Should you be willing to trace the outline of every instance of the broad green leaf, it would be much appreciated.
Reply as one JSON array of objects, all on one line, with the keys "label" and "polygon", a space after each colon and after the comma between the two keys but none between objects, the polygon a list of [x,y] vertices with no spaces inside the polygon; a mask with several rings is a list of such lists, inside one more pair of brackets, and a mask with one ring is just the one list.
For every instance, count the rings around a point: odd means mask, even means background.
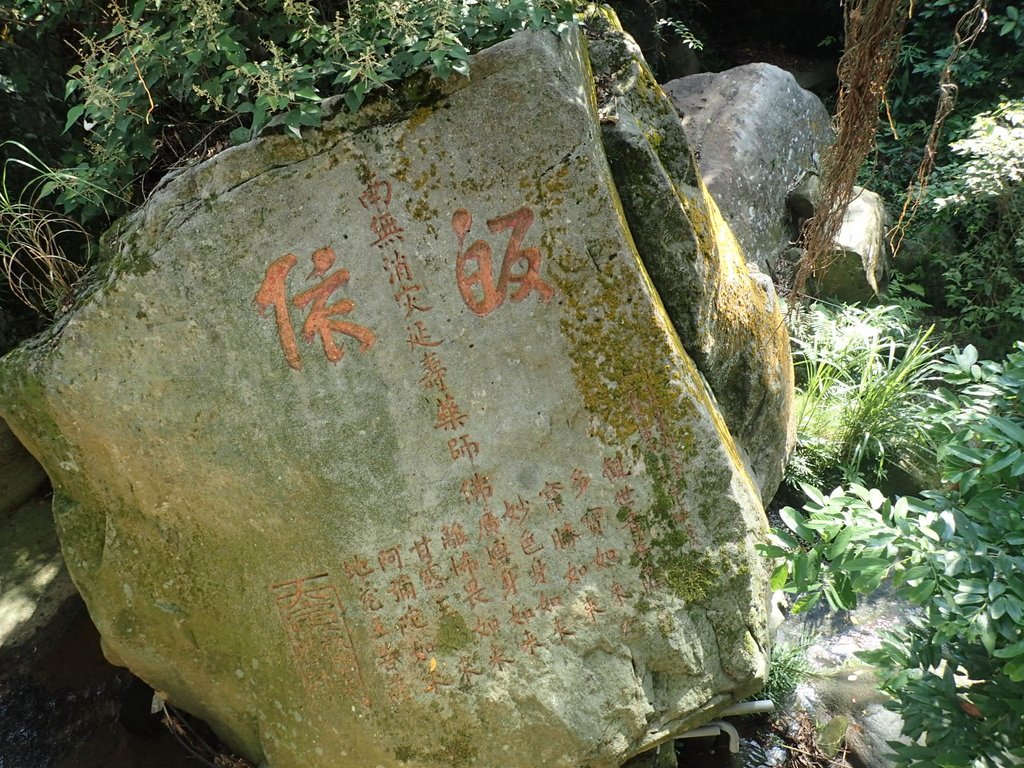
[{"label": "broad green leaf", "polygon": [[998,658],[1014,658],[1020,656],[1024,656],[1024,640],[1021,641],[994,651],[993,655]]},{"label": "broad green leaf", "polygon": [[821,600],[821,593],[816,591],[811,593],[803,594],[794,604],[792,610],[792,614],[800,614],[814,607]]},{"label": "broad green leaf", "polygon": [[1004,668],[1004,673],[1014,682],[1024,682],[1024,657],[1019,657],[1006,664]]},{"label": "broad green leaf", "polygon": [[788,568],[788,564],[784,563],[774,570],[770,578],[770,588],[774,591],[781,590],[786,584],[789,572]]},{"label": "broad green leaf", "polygon": [[779,511],[779,516],[786,525],[806,542],[811,542],[814,538],[814,534],[805,526],[806,518],[799,512],[791,507],[786,507]]},{"label": "broad green leaf", "polygon": [[71,128],[84,113],[86,108],[85,104],[81,104],[73,106],[69,109],[63,131],[66,132]]}]

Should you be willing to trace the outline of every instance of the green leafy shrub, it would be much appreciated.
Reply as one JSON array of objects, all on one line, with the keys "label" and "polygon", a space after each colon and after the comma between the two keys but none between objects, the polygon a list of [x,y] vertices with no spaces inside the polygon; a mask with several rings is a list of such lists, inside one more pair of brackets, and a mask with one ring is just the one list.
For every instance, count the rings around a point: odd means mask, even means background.
[{"label": "green leafy shrub", "polygon": [[[182,158],[196,156],[226,139],[235,144],[252,138],[277,115],[284,129],[298,136],[302,128],[320,123],[323,98],[340,94],[349,110],[357,110],[372,91],[388,88],[426,66],[442,80],[454,73],[468,74],[468,55],[524,28],[556,27],[572,19],[574,5],[566,0],[483,0],[452,3],[448,0],[363,0],[357,3],[280,0],[244,4],[229,0],[177,0],[155,3],[139,0],[126,9],[119,1],[103,5],[74,0],[65,4],[28,0],[14,0],[15,15],[43,31],[60,28],[77,32],[76,46],[80,60],[69,72],[66,93],[70,103],[65,128],[77,138],[77,150],[68,162],[75,176],[125,199],[138,199],[137,192]],[[73,188],[59,189],[58,205],[84,219],[102,213]]]},{"label": "green leafy shrub", "polygon": [[879,482],[891,466],[900,465],[913,469],[931,463],[930,442],[922,423],[922,415],[935,375],[932,364],[940,350],[930,343],[931,331],[912,327],[916,322],[898,305],[870,308],[849,307],[835,308],[820,303],[802,311],[791,327],[798,384],[796,411],[798,446],[787,473],[792,482],[825,485],[854,481]]},{"label": "green leafy shrub", "polygon": [[880,649],[860,655],[880,670],[883,688],[891,694],[913,745],[893,745],[899,764],[916,768],[1010,766],[1024,755],[1024,345],[1020,342],[1003,363],[980,361],[973,347],[951,353],[940,367],[947,385],[937,390],[928,418],[941,472],[941,488],[914,498],[887,499],[879,490],[853,485],[825,494],[807,486],[808,500],[802,511],[787,507],[781,514],[788,530],[776,530],[774,543],[761,547],[765,555],[782,560],[771,576],[773,586],[799,595],[793,610],[804,611],[824,598],[835,608],[853,608],[858,594],[869,593],[890,578],[898,595],[921,607],[922,615],[887,637]]}]

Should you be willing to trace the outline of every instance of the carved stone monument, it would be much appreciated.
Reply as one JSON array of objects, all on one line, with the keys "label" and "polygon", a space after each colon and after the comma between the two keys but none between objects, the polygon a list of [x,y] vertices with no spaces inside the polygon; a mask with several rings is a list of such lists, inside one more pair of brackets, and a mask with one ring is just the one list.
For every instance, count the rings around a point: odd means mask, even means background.
[{"label": "carved stone monument", "polygon": [[636,252],[604,154],[585,45],[572,33],[523,33],[474,57],[472,82],[453,82],[417,105],[405,91],[298,139],[272,135],[228,151],[171,180],[106,240],[107,270],[73,312],[47,335],[19,348],[0,363],[0,413],[51,474],[64,555],[112,660],[129,667],[177,705],[206,719],[236,752],[272,768],[616,766],[757,689],[765,671],[765,572],[753,548],[766,531],[758,492],[706,385],[679,340]]}]

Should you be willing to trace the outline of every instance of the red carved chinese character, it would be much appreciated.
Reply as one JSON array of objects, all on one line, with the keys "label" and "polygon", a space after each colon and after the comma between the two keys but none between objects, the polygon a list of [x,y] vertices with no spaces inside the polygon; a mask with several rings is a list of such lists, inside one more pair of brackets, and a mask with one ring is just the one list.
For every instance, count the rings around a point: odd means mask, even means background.
[{"label": "red carved chinese character", "polygon": [[369,611],[375,611],[383,608],[383,604],[378,597],[375,590],[371,588],[366,588],[361,595],[361,602],[364,608]]},{"label": "red carved chinese character", "polygon": [[440,614],[443,615],[451,615],[455,614],[455,610],[447,603],[450,595],[438,595],[434,597],[434,601]]},{"label": "red carved chinese character", "polygon": [[577,541],[581,536],[574,528],[571,523],[566,523],[552,532],[552,538],[556,549],[561,550],[574,549]]},{"label": "red carved chinese character", "polygon": [[546,573],[547,564],[540,558],[538,557],[533,560],[531,567],[531,576],[535,585],[543,584],[547,584]]},{"label": "red carved chinese character", "polygon": [[504,655],[504,651],[499,645],[495,644],[492,647],[491,653],[489,661],[492,667],[500,671],[507,665],[514,663],[512,659]]},{"label": "red carved chinese character", "polygon": [[503,597],[507,598],[513,596],[518,595],[517,580],[517,575],[513,568],[505,568],[502,572]]},{"label": "red carved chinese character", "polygon": [[449,686],[453,684],[452,679],[448,676],[443,675],[436,667],[428,671],[428,684],[424,691],[427,693],[435,693],[439,692],[440,688]]},{"label": "red carved chinese character", "polygon": [[447,441],[450,454],[453,461],[463,457],[468,459],[472,462],[475,457],[479,454],[480,446],[478,442],[471,441],[469,435],[465,434],[452,438]]},{"label": "red carved chinese character", "polygon": [[373,616],[371,620],[371,628],[375,636],[379,638],[386,636],[391,633],[391,630],[384,626],[383,621],[380,616]]},{"label": "red carved chinese character", "polygon": [[615,498],[616,505],[620,507],[630,507],[633,503],[633,494],[634,490],[631,486],[627,485],[617,491]]},{"label": "red carved chinese character", "polygon": [[602,551],[598,546],[592,562],[599,568],[605,568],[618,562],[618,552],[613,548]]},{"label": "red carved chinese character", "polygon": [[377,647],[377,655],[378,665],[383,669],[387,671],[393,671],[397,670],[399,664],[400,654],[399,650],[391,643],[386,643]]},{"label": "red carved chinese character", "polygon": [[485,547],[488,557],[490,567],[496,569],[508,564],[511,556],[506,540],[502,538],[496,540],[490,545]]},{"label": "red carved chinese character", "polygon": [[399,617],[397,625],[401,634],[405,636],[407,632],[413,629],[422,629],[428,627],[419,608],[413,607],[409,607],[403,615]]},{"label": "red carved chinese character", "polygon": [[479,667],[479,661],[476,654],[471,654],[460,657],[458,665],[458,670],[460,674],[460,678],[463,685],[470,685],[474,676],[482,676],[483,672]]},{"label": "red carved chinese character", "polygon": [[552,612],[555,608],[563,605],[562,598],[559,596],[549,597],[542,591],[540,595],[539,604],[538,606],[539,610],[546,612]]},{"label": "red carved chinese character", "polygon": [[495,635],[498,631],[499,627],[499,623],[498,619],[493,617],[485,620],[477,616],[476,624],[472,631],[480,637],[490,637]]},{"label": "red carved chinese character", "polygon": [[423,290],[422,286],[417,285],[403,285],[400,289],[394,296],[396,302],[405,307],[405,317],[409,318],[414,311],[427,312],[431,310],[433,306],[423,306],[419,304],[417,294]]},{"label": "red carved chinese character", "polygon": [[[360,343],[359,351],[366,352],[375,344],[376,336],[370,329],[354,323],[333,319],[337,315],[346,315],[354,309],[355,303],[345,298],[328,306],[327,302],[333,293],[348,282],[351,273],[340,268],[316,286],[293,297],[292,304],[300,310],[312,304],[303,326],[303,338],[310,343],[315,336],[320,336],[325,355],[330,362],[336,363],[344,357],[344,350],[335,343],[333,334],[337,333],[349,336]],[[298,263],[295,254],[288,254],[273,262],[268,268],[255,300],[258,313],[263,316],[273,307],[281,344],[287,364],[295,370],[301,370],[302,366],[288,309],[286,280],[290,271]],[[312,256],[314,268],[309,277],[323,277],[334,264],[336,257],[332,248],[317,249]]]},{"label": "red carved chinese character", "polygon": [[588,594],[584,600],[583,609],[592,623],[596,623],[596,614],[604,613],[605,611],[599,608],[595,598]]},{"label": "red carved chinese character", "polygon": [[560,642],[564,644],[567,637],[571,637],[577,633],[565,627],[563,622],[560,618],[555,620],[555,634]]},{"label": "red carved chinese character", "polygon": [[410,552],[414,552],[423,563],[430,563],[433,559],[429,547],[430,539],[424,534],[420,539],[416,540],[409,549]]},{"label": "red carved chinese character", "polygon": [[526,624],[535,617],[535,613],[533,609],[522,609],[514,605],[510,606],[510,623],[512,624],[521,626]]},{"label": "red carved chinese character", "polygon": [[469,540],[460,523],[455,523],[450,526],[442,526],[442,545],[444,549],[449,550],[459,548],[466,544]]},{"label": "red carved chinese character", "polygon": [[392,285],[400,285],[406,282],[412,282],[412,273],[406,255],[396,250],[393,257],[384,256],[384,267],[389,275],[389,283]]},{"label": "red carved chinese character", "polygon": [[629,476],[624,467],[623,457],[618,454],[613,458],[603,458],[603,476],[611,482]]},{"label": "red carved chinese character", "polygon": [[432,641],[421,639],[416,639],[413,641],[412,656],[416,661],[425,662],[429,662],[436,650],[436,643]]},{"label": "red carved chinese character", "polygon": [[539,641],[534,634],[529,631],[525,631],[523,639],[520,645],[521,649],[535,656],[535,650],[540,647],[545,647]]},{"label": "red carved chinese character", "polygon": [[544,548],[543,545],[537,544],[535,540],[534,535],[531,530],[524,530],[521,536],[521,540],[520,542],[522,550],[526,555],[532,555]]},{"label": "red carved chinese character", "polygon": [[585,493],[588,488],[590,483],[590,479],[581,468],[576,468],[573,473],[572,478],[572,486],[576,493],[576,499],[580,498]]},{"label": "red carved chinese character", "polygon": [[563,487],[561,483],[555,482],[546,482],[539,495],[546,500],[550,513],[555,514],[561,511],[562,500],[561,493]]},{"label": "red carved chinese character", "polygon": [[511,502],[507,500],[504,501],[505,511],[502,518],[511,523],[521,525],[525,523],[530,513],[530,505],[520,494],[515,502]]},{"label": "red carved chinese character", "polygon": [[650,546],[647,542],[645,533],[638,524],[630,527],[630,531],[633,544],[633,552],[635,556],[641,560],[645,558],[650,551]]},{"label": "red carved chinese character", "polygon": [[586,575],[586,567],[578,567],[574,564],[570,564],[564,576],[564,577],[569,585],[580,583],[582,577]]},{"label": "red carved chinese character", "polygon": [[382,571],[386,571],[388,567],[396,567],[400,569],[402,567],[402,563],[399,550],[397,546],[394,546],[378,551],[378,561]]},{"label": "red carved chinese character", "polygon": [[343,568],[348,578],[353,581],[358,577],[365,579],[374,570],[365,557],[355,555],[350,560],[343,562]]},{"label": "red carved chinese character", "polygon": [[470,575],[475,575],[478,569],[479,564],[469,553],[464,551],[460,560],[456,561],[455,557],[451,557],[452,571],[455,576]]},{"label": "red carved chinese character", "polygon": [[429,589],[440,589],[444,587],[446,582],[445,578],[441,575],[439,563],[431,562],[427,567],[421,570],[419,575],[423,585]]},{"label": "red carved chinese character", "polygon": [[379,247],[386,245],[392,244],[397,240],[403,240],[403,228],[399,226],[398,222],[390,212],[387,211],[371,217],[371,230],[377,239],[371,244]]},{"label": "red carved chinese character", "polygon": [[425,388],[434,389],[443,392],[447,390],[445,375],[447,370],[440,359],[435,352],[426,351],[422,359],[422,365],[424,374],[419,383]]},{"label": "red carved chinese character", "polygon": [[483,539],[488,536],[496,536],[499,534],[500,520],[491,512],[489,511],[482,515],[479,524],[479,528],[478,541]]},{"label": "red carved chinese character", "polygon": [[467,602],[470,608],[475,608],[478,604],[491,602],[490,598],[484,596],[484,588],[479,584],[477,579],[473,576],[467,583],[464,588],[467,595]]},{"label": "red carved chinese character", "polygon": [[631,596],[620,583],[617,582],[612,584],[611,592],[620,606],[624,605],[626,599]]},{"label": "red carved chinese character", "polygon": [[358,198],[361,204],[365,209],[380,213],[384,212],[389,206],[391,199],[392,190],[390,182],[379,178],[375,171],[363,192]]},{"label": "red carved chinese character", "polygon": [[[475,502],[481,502],[486,505],[494,492],[487,476],[475,472],[472,477],[463,481],[461,488],[461,493],[468,504]],[[497,523],[497,517],[494,522]]]},{"label": "red carved chinese character", "polygon": [[603,507],[593,507],[588,509],[586,513],[581,516],[581,520],[591,533],[597,536],[603,536],[603,522],[605,513]]},{"label": "red carved chinese character", "polygon": [[[522,242],[535,216],[529,207],[524,206],[510,213],[487,220],[488,229],[495,234],[507,229],[512,229],[498,278],[497,287],[494,283],[491,248],[485,241],[477,240],[464,250],[464,240],[472,226],[472,215],[465,209],[457,209],[453,215],[452,226],[458,240],[458,254],[456,264],[457,285],[466,304],[476,315],[485,316],[498,308],[505,300],[509,284],[514,283],[520,285],[511,296],[512,301],[520,302],[535,290],[543,303],[548,302],[555,292],[539,275],[541,255],[537,248],[521,248]],[[525,260],[526,270],[518,274],[513,274],[513,267]],[[467,274],[467,265],[474,261],[477,269],[471,274]],[[478,286],[480,294],[478,299],[475,290]]]},{"label": "red carved chinese character", "polygon": [[398,603],[410,600],[414,600],[416,597],[414,586],[409,576],[405,574],[400,574],[389,583],[388,590],[395,598]]},{"label": "red carved chinese character", "polygon": [[408,334],[407,341],[412,351],[416,346],[431,347],[436,347],[441,345],[442,341],[434,341],[424,323],[420,320],[416,320],[410,325],[406,327]]},{"label": "red carved chinese character", "polygon": [[437,399],[437,415],[434,427],[435,429],[456,430],[464,426],[468,418],[467,414],[461,411],[457,403],[449,392],[445,392],[444,399]]}]

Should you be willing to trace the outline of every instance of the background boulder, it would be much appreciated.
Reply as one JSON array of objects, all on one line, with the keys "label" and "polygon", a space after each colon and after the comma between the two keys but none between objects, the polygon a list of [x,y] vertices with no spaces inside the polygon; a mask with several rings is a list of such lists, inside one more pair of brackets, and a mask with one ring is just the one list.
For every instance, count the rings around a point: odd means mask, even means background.
[{"label": "background boulder", "polygon": [[780,254],[795,237],[795,222],[787,204],[787,195],[807,174],[816,172],[822,152],[833,140],[829,114],[818,97],[800,87],[792,74],[771,64],[747,64],[723,72],[692,75],[669,82],[663,87],[674,104],[696,152],[703,179],[748,259],[770,275]]}]

